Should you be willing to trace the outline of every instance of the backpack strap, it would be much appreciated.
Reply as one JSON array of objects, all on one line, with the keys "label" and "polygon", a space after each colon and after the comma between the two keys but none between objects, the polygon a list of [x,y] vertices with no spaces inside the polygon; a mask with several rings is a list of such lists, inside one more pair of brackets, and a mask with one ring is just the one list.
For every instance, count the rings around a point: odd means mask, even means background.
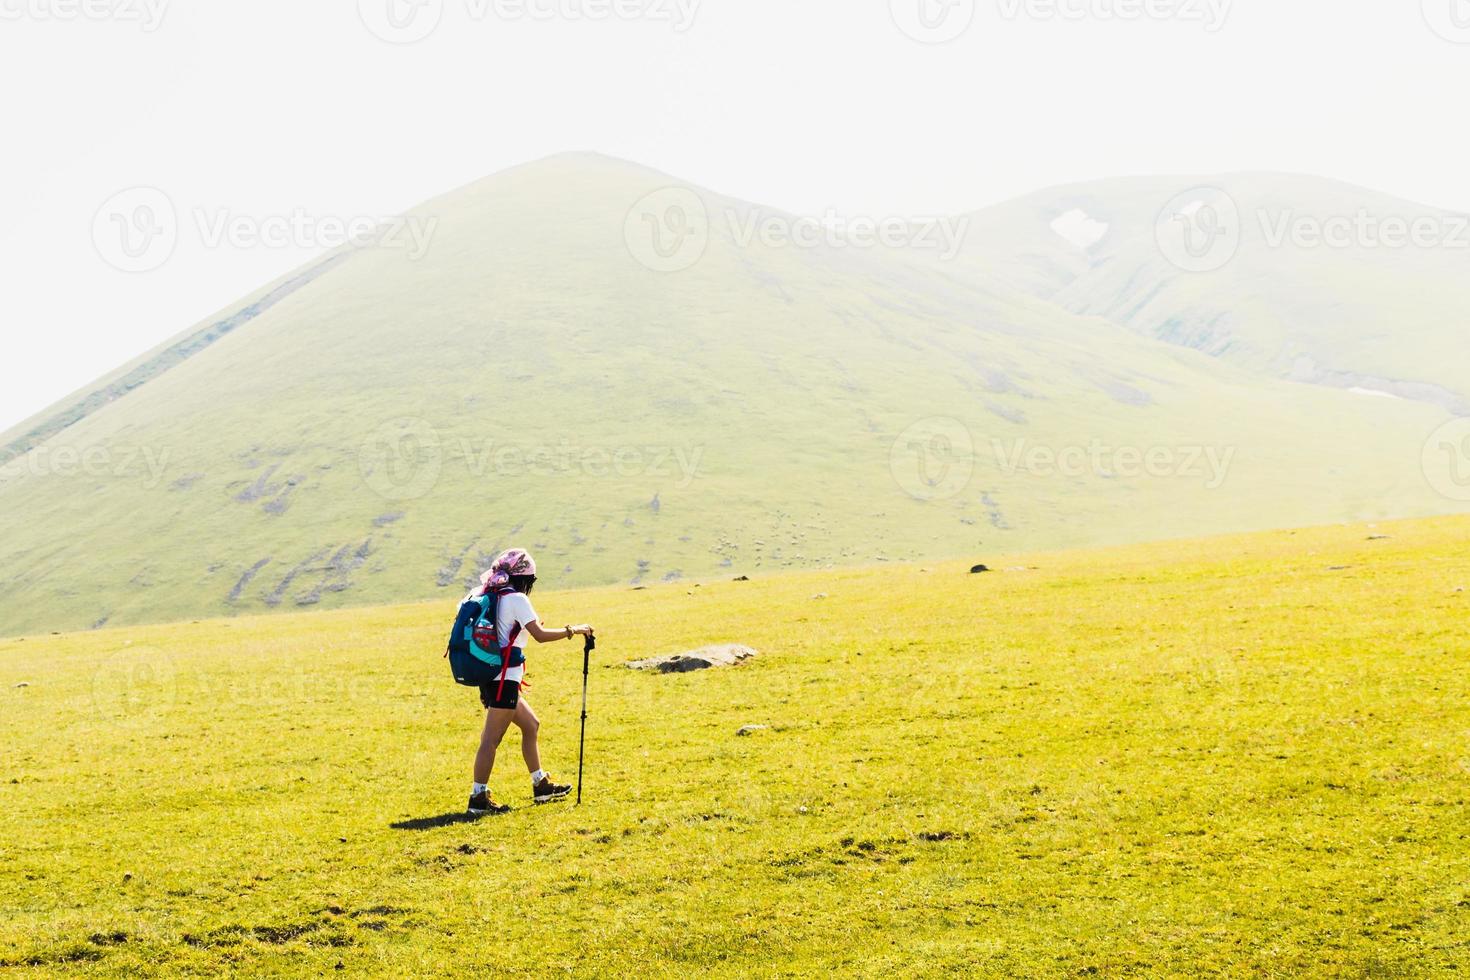
[{"label": "backpack strap", "polygon": [[[509,670],[511,657],[517,640],[522,632],[521,624],[518,622],[513,625],[506,644],[501,650],[502,662],[502,671],[497,690],[496,701],[503,699],[503,693]],[[497,593],[497,598],[514,591],[507,589]]]},{"label": "backpack strap", "polygon": [[502,671],[497,691],[497,701],[503,697],[504,686],[506,682],[512,654],[514,650],[516,641],[521,633],[521,628],[518,622],[511,631],[507,645],[502,649]]}]

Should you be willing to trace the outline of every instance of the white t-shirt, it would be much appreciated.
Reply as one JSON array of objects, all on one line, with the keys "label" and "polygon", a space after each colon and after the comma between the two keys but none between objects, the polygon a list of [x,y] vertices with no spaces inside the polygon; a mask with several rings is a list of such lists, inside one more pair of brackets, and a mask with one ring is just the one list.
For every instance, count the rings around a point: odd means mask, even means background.
[{"label": "white t-shirt", "polygon": [[[505,649],[515,625],[520,624],[521,630],[515,641],[515,647],[524,651],[531,638],[527,630],[529,625],[540,620],[527,595],[519,593],[509,593],[499,597],[497,601],[497,637],[501,649]],[[506,674],[506,679],[519,683],[524,677],[525,667],[523,665],[512,667]]]}]

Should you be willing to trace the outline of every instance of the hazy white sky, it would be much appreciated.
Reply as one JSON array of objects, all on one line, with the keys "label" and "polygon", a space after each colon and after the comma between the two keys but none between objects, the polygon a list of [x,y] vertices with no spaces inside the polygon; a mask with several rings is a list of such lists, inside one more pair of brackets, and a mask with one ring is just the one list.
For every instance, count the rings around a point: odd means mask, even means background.
[{"label": "hazy white sky", "polygon": [[0,0],[0,81],[4,81],[0,321],[0,428],[4,428],[321,252],[330,242],[214,244],[189,221],[168,261],[146,272],[119,271],[94,244],[94,219],[116,193],[141,185],[162,189],[180,212],[260,219],[300,212],[316,218],[391,214],[498,169],[567,149],[592,149],[636,160],[731,194],[803,213],[891,214],[965,211],[1055,183],[1125,174],[1281,169],[1333,176],[1432,204],[1470,211],[1463,99],[1470,86],[1470,0],[905,0]]}]

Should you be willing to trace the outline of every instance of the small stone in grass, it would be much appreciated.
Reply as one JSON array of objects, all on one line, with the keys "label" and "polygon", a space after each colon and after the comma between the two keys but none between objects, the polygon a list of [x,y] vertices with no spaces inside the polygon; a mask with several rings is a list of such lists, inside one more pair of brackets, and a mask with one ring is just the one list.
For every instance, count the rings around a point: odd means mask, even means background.
[{"label": "small stone in grass", "polygon": [[759,731],[767,730],[769,726],[760,724],[750,724],[744,726],[737,730],[736,735],[744,737]]},{"label": "small stone in grass", "polygon": [[708,647],[686,653],[631,662],[625,665],[633,669],[665,673],[681,673],[715,667],[731,667],[757,655],[756,651],[739,645],[725,645]]}]

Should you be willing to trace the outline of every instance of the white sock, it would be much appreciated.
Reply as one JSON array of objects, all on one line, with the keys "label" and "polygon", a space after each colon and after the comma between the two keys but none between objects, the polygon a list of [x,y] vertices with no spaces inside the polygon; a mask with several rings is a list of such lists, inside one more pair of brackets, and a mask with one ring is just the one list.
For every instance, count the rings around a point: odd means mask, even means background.
[{"label": "white sock", "polygon": [[533,784],[538,784],[542,781],[547,778],[546,771],[537,769],[539,770],[532,773],[531,777]]},{"label": "white sock", "polygon": [[488,792],[488,788],[487,784],[477,783],[472,783],[472,796],[482,793]]}]

